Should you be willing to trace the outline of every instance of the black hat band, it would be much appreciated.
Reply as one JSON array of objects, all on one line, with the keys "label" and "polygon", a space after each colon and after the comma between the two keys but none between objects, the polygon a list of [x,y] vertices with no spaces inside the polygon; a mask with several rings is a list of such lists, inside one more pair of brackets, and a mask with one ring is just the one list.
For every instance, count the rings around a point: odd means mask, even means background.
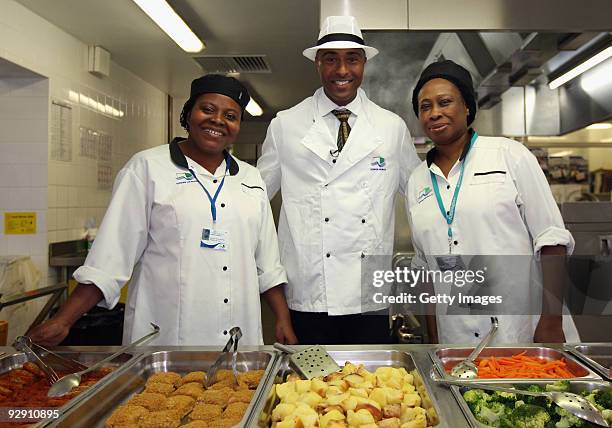
[{"label": "black hat band", "polygon": [[323,37],[317,41],[316,46],[319,46],[323,44],[328,42],[341,41],[347,41],[356,43],[362,45],[366,45],[363,39],[355,35],[346,33],[332,33],[334,34],[329,34]]}]

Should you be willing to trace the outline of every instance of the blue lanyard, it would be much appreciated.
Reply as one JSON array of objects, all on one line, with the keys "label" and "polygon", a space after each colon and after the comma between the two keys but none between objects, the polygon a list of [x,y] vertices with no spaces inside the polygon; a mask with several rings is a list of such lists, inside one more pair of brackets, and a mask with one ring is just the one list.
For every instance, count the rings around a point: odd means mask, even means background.
[{"label": "blue lanyard", "polygon": [[228,153],[225,158],[226,164],[226,168],[225,173],[213,197],[211,195],[200,181],[198,178],[196,173],[190,168],[189,169],[198,183],[202,188],[206,194],[210,202],[211,206],[211,211],[213,222],[216,222],[217,215],[216,205],[216,201],[224,184],[224,181],[230,166],[231,158]]},{"label": "blue lanyard", "polygon": [[[467,159],[467,153],[466,156],[463,160],[461,166],[460,174],[454,193],[448,213],[444,206],[439,189],[436,176],[431,170],[430,174],[438,206],[448,225],[448,230],[447,230],[449,242],[449,254],[451,253],[452,245],[452,239],[453,235],[452,226],[455,214],[456,206],[464,174],[465,166]],[[474,132],[469,143],[470,149],[468,149],[468,153],[474,143],[478,136],[476,132]]]}]

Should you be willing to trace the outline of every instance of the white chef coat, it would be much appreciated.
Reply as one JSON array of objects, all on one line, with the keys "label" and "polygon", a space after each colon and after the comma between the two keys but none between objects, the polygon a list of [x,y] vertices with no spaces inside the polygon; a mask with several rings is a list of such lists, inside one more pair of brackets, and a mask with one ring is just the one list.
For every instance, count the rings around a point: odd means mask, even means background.
[{"label": "white chef coat", "polygon": [[[150,321],[158,324],[162,331],[154,343],[161,345],[223,345],[228,339],[228,329],[238,325],[243,333],[241,344],[263,345],[259,294],[286,281],[285,272],[280,262],[275,228],[263,181],[257,169],[233,157],[229,157],[230,168],[226,176],[226,161],[222,163],[214,174],[184,156],[175,142],[135,154],[119,173],[115,182],[112,199],[92,248],[83,266],[74,273],[74,278],[81,283],[94,283],[105,296],[100,306],[111,308],[117,304],[122,286],[131,278],[126,308],[123,341],[127,343],[151,332]],[[226,251],[200,247],[201,239],[206,228],[227,232],[229,246]],[[213,224],[210,201],[187,167],[197,174],[199,180],[213,197],[225,174],[225,180],[216,202],[217,221]]]},{"label": "white chef coat", "polygon": [[[393,250],[394,222],[394,201],[398,190],[403,193],[409,175],[419,162],[406,125],[400,117],[378,106],[369,100],[363,90],[358,90],[357,99],[346,107],[352,112],[349,122],[352,129],[346,144],[337,158],[331,154],[337,150],[337,133],[340,123],[330,111],[339,107],[331,101],[320,87],[314,94],[289,110],[280,112],[270,124],[257,167],[266,183],[270,199],[281,189],[283,201],[278,230],[281,261],[287,271],[288,285],[285,290],[289,307],[294,310],[308,312],[326,312],[332,315],[354,314],[380,308],[372,306],[362,307],[361,296],[361,259],[373,254],[391,255]],[[331,118],[336,120],[335,125],[330,125]]]},{"label": "white chef coat", "polygon": [[[446,255],[449,251],[447,224],[440,211],[432,186],[430,171],[435,174],[444,207],[449,211],[463,161],[467,152],[467,159],[452,226],[453,235],[452,254],[467,255],[538,255],[543,246],[564,245],[569,255],[573,252],[574,240],[564,224],[545,177],[535,157],[521,144],[508,138],[479,136],[468,153],[469,145],[446,177],[433,161],[434,149],[428,153],[427,160],[421,163],[409,179],[407,191],[407,207],[416,255],[413,265],[436,269],[435,255]],[[480,340],[490,329],[489,316],[439,315],[437,319],[440,343],[468,343]],[[539,316],[527,315],[499,315],[500,327],[495,340],[499,343],[531,342]],[[529,286],[532,272],[527,265],[523,272],[507,272],[513,286]],[[562,320],[567,341],[578,341],[577,331],[570,316]],[[527,289],[524,293],[511,293],[516,296],[530,295]],[[436,290],[445,288],[436,283]],[[437,309],[447,310],[443,305]]]}]

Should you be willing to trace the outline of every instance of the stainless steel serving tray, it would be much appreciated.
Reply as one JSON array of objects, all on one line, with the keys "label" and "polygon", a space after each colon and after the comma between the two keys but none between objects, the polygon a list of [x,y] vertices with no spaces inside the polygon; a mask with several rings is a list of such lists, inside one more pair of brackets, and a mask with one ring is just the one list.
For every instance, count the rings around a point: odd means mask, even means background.
[{"label": "stainless steel serving tray", "polygon": [[589,365],[600,375],[609,381],[612,381],[612,344],[597,344],[595,345],[569,345],[565,347],[567,351]]},{"label": "stainless steel serving tray", "polygon": [[[551,360],[565,358],[567,366],[576,377],[567,380],[601,380],[601,377],[587,366],[563,350],[539,346],[526,346],[522,347],[487,347],[481,352],[480,357],[508,357],[525,351],[525,356],[538,357]],[[429,354],[439,375],[446,379],[457,380],[448,374],[445,368],[451,368],[460,361],[464,359],[472,352],[473,348],[465,347],[446,347],[428,351]],[[541,378],[506,378],[504,382],[531,382],[541,380]],[[478,382],[479,383],[500,382],[500,379],[477,378],[472,380],[466,379],[466,383]]]},{"label": "stainless steel serving tray", "polygon": [[[489,426],[478,421],[472,413],[463,397],[463,393],[469,388],[452,386],[451,390],[467,420],[471,428],[489,428]],[[609,383],[602,381],[587,381],[584,380],[580,381],[572,381],[570,384],[570,392],[579,393],[583,391],[589,391],[596,389],[610,390],[612,387]],[[535,384],[544,385],[553,383],[555,381],[543,381],[538,381],[528,382],[531,384]],[[508,386],[508,382],[497,382],[494,384]]]},{"label": "stainless steel serving tray", "polygon": [[[133,394],[142,390],[148,378],[154,373],[172,371],[184,374],[193,371],[207,371],[212,365],[220,353],[216,351],[189,351],[172,350],[146,353],[129,366],[119,372],[107,383],[68,412],[58,421],[53,422],[48,426],[71,428],[96,428],[105,426],[105,421],[118,406],[128,400]],[[244,418],[238,426],[244,426],[253,407],[267,380],[276,359],[276,353],[266,351],[238,352],[238,371],[265,369],[264,375],[247,410]],[[225,368],[229,367],[229,359]]]},{"label": "stainless steel serving tray", "polygon": [[[56,351],[56,353],[64,357],[78,361],[89,366],[111,355],[113,352],[105,351]],[[60,414],[64,414],[78,403],[94,393],[101,386],[110,381],[114,373],[110,373],[99,381],[94,385],[72,399],[62,406],[58,408]],[[19,368],[25,363],[30,361],[25,353],[19,352],[5,356],[0,360],[0,375],[12,369]],[[125,353],[114,359],[108,366],[117,368],[127,363],[135,357],[135,354],[129,353]],[[37,427],[46,425],[45,420],[32,425]],[[52,367],[56,369],[59,367]]]},{"label": "stainless steel serving tray", "polygon": [[[410,353],[396,350],[350,351],[340,351],[328,350],[329,355],[342,366],[346,362],[357,364],[362,364],[370,371],[382,366],[402,367],[415,375],[415,386],[422,399],[421,406],[436,419],[430,426],[439,426],[440,409],[427,383],[423,381],[422,375]],[[287,358],[280,358],[275,365],[274,376],[270,376],[266,385],[253,409],[248,424],[250,426],[269,427],[272,411],[278,402],[278,398],[274,392],[273,385],[284,382],[288,374],[292,372]]]}]

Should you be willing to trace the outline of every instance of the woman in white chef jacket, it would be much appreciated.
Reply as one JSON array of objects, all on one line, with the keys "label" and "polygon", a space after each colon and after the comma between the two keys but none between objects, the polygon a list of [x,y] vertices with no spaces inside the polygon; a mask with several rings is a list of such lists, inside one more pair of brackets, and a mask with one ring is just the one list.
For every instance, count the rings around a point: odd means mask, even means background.
[{"label": "woman in white chef jacket", "polygon": [[130,279],[125,316],[123,342],[127,343],[149,333],[151,321],[160,326],[161,331],[155,345],[220,345],[228,341],[228,329],[238,325],[244,333],[240,343],[254,345],[263,344],[259,293],[263,294],[276,315],[276,340],[296,344],[282,285],[286,282],[286,274],[280,263],[276,233],[264,183],[256,169],[230,155],[226,148],[236,140],[244,110],[250,98],[246,88],[235,79],[219,75],[207,75],[192,81],[191,94],[181,113],[181,124],[188,132],[187,140],[175,139],[172,143],[137,153],[118,174],[114,187],[113,196],[96,239],[84,265],[75,271],[74,277],[80,284],[54,318],[33,329],[29,334],[35,342],[51,345],[61,342],[74,322],[94,305],[112,308],[117,304],[122,286]]},{"label": "woman in white chef jacket", "polygon": [[[412,104],[425,133],[435,146],[427,155],[427,159],[410,176],[407,191],[407,206],[416,256],[413,265],[433,269],[451,269],[455,266],[441,266],[457,259],[452,255],[504,255],[509,261],[511,256],[541,256],[571,254],[575,242],[564,224],[545,177],[535,157],[521,144],[508,138],[479,136],[470,126],[476,116],[476,102],[470,74],[467,70],[450,60],[430,64],[423,72],[413,92]],[[551,310],[547,315],[523,315],[531,312],[509,312],[499,317],[500,325],[496,338],[497,343],[558,342],[579,340],[571,317],[561,316],[559,300],[557,312]],[[442,314],[438,308],[435,324],[430,322],[430,334],[441,343],[466,343],[478,341],[490,328],[490,317],[482,315],[449,315],[448,305]],[[529,286],[530,271],[506,272],[507,276],[521,275],[506,282],[511,287]],[[520,299],[535,291],[517,288],[510,293]],[[505,263],[501,257],[492,259],[501,265]],[[542,304],[540,291],[539,309]]]}]

